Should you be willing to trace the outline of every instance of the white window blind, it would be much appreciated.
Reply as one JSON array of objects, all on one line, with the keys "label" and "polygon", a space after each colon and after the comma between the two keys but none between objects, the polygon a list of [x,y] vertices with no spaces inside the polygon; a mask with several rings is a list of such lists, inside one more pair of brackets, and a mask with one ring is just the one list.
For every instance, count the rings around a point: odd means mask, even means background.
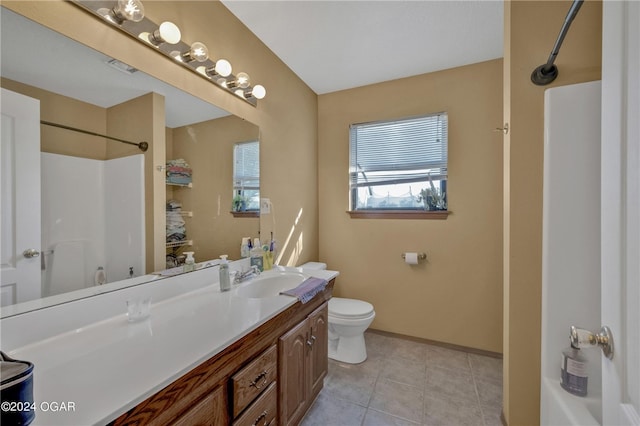
[{"label": "white window blind", "polygon": [[[376,208],[372,204],[376,198],[387,208],[419,208],[420,204],[417,197],[421,189],[436,183],[439,190],[443,190],[447,176],[447,165],[448,161],[447,150],[448,141],[447,134],[447,114],[445,112],[430,115],[390,121],[356,124],[350,125],[350,187],[352,195],[352,209],[365,208]],[[368,204],[362,199],[371,197]],[[387,196],[387,200],[381,200],[382,196]],[[395,197],[395,201],[390,200]]]},{"label": "white window blind", "polygon": [[259,165],[259,141],[235,143],[234,152],[234,190],[259,189],[259,178],[260,174]]},{"label": "white window blind", "polygon": [[232,207],[235,211],[250,210],[259,210],[259,193],[260,181],[259,158],[259,141],[252,141],[250,142],[236,143],[234,147],[234,161],[233,188],[234,206]]}]

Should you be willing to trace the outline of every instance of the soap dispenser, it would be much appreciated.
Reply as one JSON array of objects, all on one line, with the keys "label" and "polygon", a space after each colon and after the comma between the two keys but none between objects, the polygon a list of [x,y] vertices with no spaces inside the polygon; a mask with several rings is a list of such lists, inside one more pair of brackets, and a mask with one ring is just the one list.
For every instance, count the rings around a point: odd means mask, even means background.
[{"label": "soap dispenser", "polygon": [[219,276],[220,288],[221,292],[227,291],[231,289],[230,280],[229,267],[227,259],[228,255],[221,255],[220,258],[222,259],[219,268]]},{"label": "soap dispenser", "polygon": [[195,260],[193,256],[194,252],[185,252],[183,253],[187,256],[183,267],[183,272],[187,272],[194,271],[195,269]]}]

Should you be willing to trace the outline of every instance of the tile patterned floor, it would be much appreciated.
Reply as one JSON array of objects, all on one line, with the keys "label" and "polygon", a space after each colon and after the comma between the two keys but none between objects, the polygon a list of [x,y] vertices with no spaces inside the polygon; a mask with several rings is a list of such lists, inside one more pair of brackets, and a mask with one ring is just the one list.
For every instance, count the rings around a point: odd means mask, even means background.
[{"label": "tile patterned floor", "polygon": [[500,418],[502,398],[502,360],[369,332],[365,332],[368,358],[363,364],[351,365],[329,360],[329,371],[322,391],[302,422],[302,426],[356,426],[455,425],[501,426]]}]

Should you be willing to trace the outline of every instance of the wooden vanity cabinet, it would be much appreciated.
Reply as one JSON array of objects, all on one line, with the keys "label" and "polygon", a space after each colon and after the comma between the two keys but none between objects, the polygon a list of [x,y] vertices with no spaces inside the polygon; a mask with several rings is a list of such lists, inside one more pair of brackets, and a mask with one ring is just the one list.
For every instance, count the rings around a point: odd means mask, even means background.
[{"label": "wooden vanity cabinet", "polygon": [[322,388],[323,380],[327,373],[328,361],[328,304],[326,302],[279,339],[278,350],[280,396],[279,417],[281,425],[297,425],[303,417]]},{"label": "wooden vanity cabinet", "polygon": [[277,315],[147,399],[137,405],[110,423],[114,425],[177,425],[181,426],[260,425],[270,426],[296,424],[300,421],[322,388],[328,365],[328,301],[331,297],[335,280],[331,280],[324,291],[305,304],[299,302]]}]

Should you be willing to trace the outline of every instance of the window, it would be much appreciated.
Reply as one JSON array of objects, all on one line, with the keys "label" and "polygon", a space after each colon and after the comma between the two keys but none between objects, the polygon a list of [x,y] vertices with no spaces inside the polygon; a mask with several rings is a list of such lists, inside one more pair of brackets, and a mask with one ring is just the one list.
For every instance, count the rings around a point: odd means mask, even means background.
[{"label": "window", "polygon": [[259,179],[260,174],[259,167],[259,141],[250,141],[252,142],[235,143],[234,148],[233,194],[233,203],[232,210],[236,212],[247,211],[259,211]]},{"label": "window", "polygon": [[350,190],[352,211],[385,210],[447,211],[447,113],[438,113],[431,115],[390,121],[356,124],[350,125]]}]

